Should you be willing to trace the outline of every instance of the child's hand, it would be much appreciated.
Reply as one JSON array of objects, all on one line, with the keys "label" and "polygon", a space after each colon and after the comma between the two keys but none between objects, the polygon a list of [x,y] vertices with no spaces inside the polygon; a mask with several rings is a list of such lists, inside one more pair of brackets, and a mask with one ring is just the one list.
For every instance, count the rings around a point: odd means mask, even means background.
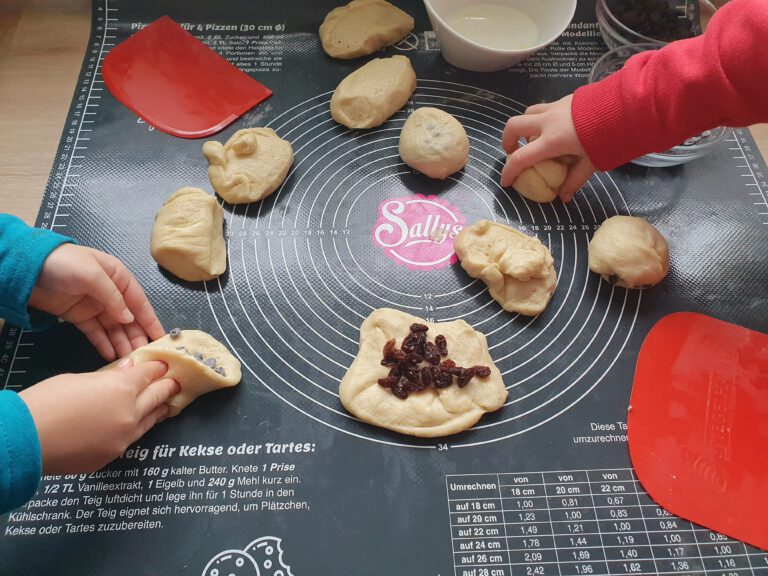
[{"label": "child's hand", "polygon": [[92,373],[60,375],[47,379],[19,393],[33,416],[42,450],[43,467],[45,474],[62,474],[91,472],[99,469],[118,457],[130,445],[168,415],[170,398],[179,392],[179,384],[169,378],[163,378],[168,368],[163,362],[147,362],[134,366],[128,359],[124,364],[112,369]]},{"label": "child's hand", "polygon": [[[566,156],[571,167],[566,178],[559,191],[559,196],[563,202],[568,202],[596,170],[582,146],[575,129],[571,113],[571,104],[572,96],[569,95],[553,103],[539,104],[529,107],[524,115],[514,116],[508,120],[502,136],[502,146],[509,156],[502,171],[501,186],[511,186],[522,170],[546,159]],[[519,148],[518,140],[522,137],[530,142]]]},{"label": "child's hand", "polygon": [[54,250],[46,259],[29,301],[29,306],[55,315],[76,325],[105,359],[110,360],[126,355],[137,348],[163,336],[164,331],[141,287],[124,264],[114,257],[94,249],[70,244],[63,244]]}]

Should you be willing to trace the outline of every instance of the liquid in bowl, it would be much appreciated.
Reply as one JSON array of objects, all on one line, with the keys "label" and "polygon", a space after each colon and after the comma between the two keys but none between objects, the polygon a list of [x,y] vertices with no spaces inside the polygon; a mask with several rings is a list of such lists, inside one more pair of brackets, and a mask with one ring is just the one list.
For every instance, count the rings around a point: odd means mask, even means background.
[{"label": "liquid in bowl", "polygon": [[446,23],[459,34],[471,41],[489,48],[501,50],[522,50],[530,48],[537,44],[539,36],[539,30],[534,20],[524,13],[511,7],[493,4],[479,4],[461,8],[448,14],[446,18]]}]

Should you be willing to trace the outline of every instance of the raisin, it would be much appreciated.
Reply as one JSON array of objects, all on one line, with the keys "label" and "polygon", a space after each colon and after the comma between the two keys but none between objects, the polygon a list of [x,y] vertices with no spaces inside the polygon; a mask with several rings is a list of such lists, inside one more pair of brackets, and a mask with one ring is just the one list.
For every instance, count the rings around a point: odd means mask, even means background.
[{"label": "raisin", "polygon": [[378,384],[383,387],[387,388],[391,388],[392,386],[393,385],[399,381],[399,378],[393,377],[389,376],[391,377],[382,378],[378,379]]},{"label": "raisin", "polygon": [[413,332],[424,332],[428,331],[428,326],[419,323],[415,323],[410,326],[410,331]]},{"label": "raisin", "polygon": [[421,370],[421,381],[425,388],[433,385],[433,367],[423,367]]},{"label": "raisin", "polygon": [[453,377],[450,373],[444,372],[437,372],[439,373],[435,376],[434,383],[435,388],[446,388],[450,386],[453,382]]},{"label": "raisin", "polygon": [[401,375],[401,369],[399,365],[399,364],[390,369],[388,376],[389,377],[394,377],[399,379]]},{"label": "raisin", "polygon": [[401,346],[402,350],[406,353],[411,353],[417,351],[417,342],[418,338],[417,333],[411,333],[404,338]]},{"label": "raisin", "polygon": [[426,334],[425,332],[417,332],[416,351],[417,353],[423,356],[424,354],[424,348],[427,341]]},{"label": "raisin", "polygon": [[405,359],[405,363],[415,365],[422,363],[424,361],[424,357],[421,355],[416,353],[412,353],[407,355]]},{"label": "raisin", "polygon": [[614,274],[610,274],[606,279],[609,284],[614,285],[621,279],[616,275]]},{"label": "raisin", "polygon": [[420,370],[418,366],[412,366],[408,365],[404,366],[401,365],[401,373],[402,371],[401,377],[405,378],[411,381],[418,381],[420,373]]},{"label": "raisin", "polygon": [[407,399],[408,395],[408,382],[405,378],[401,378],[401,379],[393,384],[390,388],[395,395],[396,396],[401,399]]},{"label": "raisin", "polygon": [[453,368],[456,366],[455,362],[451,359],[445,359],[440,365],[441,368],[449,368],[447,369]]},{"label": "raisin", "polygon": [[396,344],[396,340],[395,339],[391,339],[385,343],[383,350],[383,355],[385,358],[389,357],[394,349]]},{"label": "raisin", "polygon": [[489,377],[491,373],[491,369],[486,366],[474,366],[470,369],[473,370],[475,375],[481,378],[485,378]]},{"label": "raisin", "polygon": [[463,375],[466,370],[465,368],[458,366],[454,366],[456,367],[450,368],[450,373],[455,376],[460,377]]},{"label": "raisin", "polygon": [[457,383],[460,389],[461,388],[465,387],[469,382],[476,374],[474,367],[466,369],[462,369],[462,373],[457,376]]},{"label": "raisin", "polygon": [[448,353],[447,342],[446,338],[442,335],[438,335],[435,339],[435,343],[440,356],[446,357]]},{"label": "raisin", "polygon": [[169,331],[169,335],[171,339],[175,339],[181,336],[181,329],[177,328],[174,328]]},{"label": "raisin", "polygon": [[434,343],[426,342],[424,346],[424,359],[431,364],[439,364],[440,360],[440,356],[437,347]]}]

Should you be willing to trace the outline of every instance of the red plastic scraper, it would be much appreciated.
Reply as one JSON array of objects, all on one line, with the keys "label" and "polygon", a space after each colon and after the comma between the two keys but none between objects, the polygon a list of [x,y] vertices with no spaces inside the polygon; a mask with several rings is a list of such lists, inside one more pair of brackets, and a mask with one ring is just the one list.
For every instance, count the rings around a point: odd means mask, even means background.
[{"label": "red plastic scraper", "polygon": [[652,328],[641,349],[635,377],[628,422],[630,456],[640,481],[655,501],[672,513],[713,530],[768,550],[768,335],[695,313],[677,313],[665,317]]},{"label": "red plastic scraper", "polygon": [[169,17],[163,16],[112,49],[104,60],[102,74],[107,87],[118,100],[150,124],[167,133],[186,138],[196,138],[210,135],[222,129],[246,111],[271,95],[271,91],[228,62],[191,35]]}]

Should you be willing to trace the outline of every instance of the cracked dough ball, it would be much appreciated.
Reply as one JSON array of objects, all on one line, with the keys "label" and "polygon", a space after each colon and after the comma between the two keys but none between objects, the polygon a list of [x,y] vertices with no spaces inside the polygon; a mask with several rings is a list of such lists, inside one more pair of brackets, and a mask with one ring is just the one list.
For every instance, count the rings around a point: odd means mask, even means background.
[{"label": "cracked dough ball", "polygon": [[595,233],[588,246],[590,270],[601,275],[607,282],[627,288],[647,288],[660,282],[667,275],[669,264],[669,250],[667,241],[656,228],[642,218],[627,216],[614,216],[604,221]]},{"label": "cracked dough ball", "polygon": [[404,123],[399,140],[399,153],[404,162],[412,168],[432,178],[443,179],[463,168],[468,160],[469,143],[465,128],[451,115],[437,108],[423,107],[413,112]]},{"label": "cracked dough ball", "polygon": [[[182,330],[175,338],[168,335],[135,350],[129,355],[136,364],[144,362],[157,360],[165,362],[169,367],[165,377],[173,378],[180,384],[181,392],[170,399],[170,416],[175,416],[199,396],[218,389],[237,385],[241,379],[241,366],[239,361],[229,352],[227,348],[207,333],[196,330]],[[118,362],[114,362],[101,370],[115,366]]]},{"label": "cracked dough ball", "polygon": [[324,50],[329,56],[339,59],[350,59],[373,53],[383,48],[394,44],[410,33],[414,26],[414,18],[385,0],[354,0],[348,4],[334,9],[326,17],[319,29],[320,39]]},{"label": "cracked dough ball", "polygon": [[416,76],[409,59],[405,56],[398,55],[388,58],[381,58],[372,60],[343,79],[332,95],[330,108],[332,116],[336,122],[353,129],[370,128],[379,126],[406,104],[416,88]]},{"label": "cracked dough ball", "polygon": [[278,136],[274,130],[267,128],[249,128],[236,131],[223,146],[219,141],[208,141],[203,146],[203,152],[209,164],[208,173],[209,179],[216,193],[230,204],[248,203],[260,200],[272,193],[282,184],[286,177],[294,158],[291,144]]},{"label": "cracked dough ball", "polygon": [[566,162],[558,159],[548,159],[522,170],[513,183],[513,187],[524,197],[530,200],[541,203],[551,202],[557,198],[559,189],[566,178],[569,166]]},{"label": "cracked dough ball", "polygon": [[509,227],[486,220],[481,220],[461,231],[455,239],[454,246],[462,266],[470,276],[481,279],[488,285],[491,296],[506,310],[529,316],[540,314],[545,308],[555,290],[557,279],[550,251],[537,238],[529,236]]},{"label": "cracked dough ball", "polygon": [[[374,311],[361,325],[359,352],[340,384],[340,399],[344,407],[362,421],[402,433],[423,437],[438,437],[457,433],[472,427],[484,413],[498,410],[506,402],[507,394],[502,378],[489,353],[486,338],[462,320],[442,323],[429,323],[420,318],[392,309],[383,308]],[[450,359],[460,366],[484,365],[491,369],[489,378],[474,378],[462,389],[455,384],[443,389],[429,388],[420,392],[411,392],[406,400],[399,399],[389,390],[379,385],[377,380],[387,376],[390,368],[381,365],[384,344],[394,337],[399,345],[410,332],[410,326],[413,322],[428,325],[427,339],[432,342],[439,333],[445,336]]]},{"label": "cracked dough ball", "polygon": [[150,251],[152,256],[159,265],[178,277],[188,281],[210,280],[222,274],[226,269],[226,246],[223,233],[223,210],[214,197],[200,188],[186,187],[175,191],[157,213],[150,237]]}]

